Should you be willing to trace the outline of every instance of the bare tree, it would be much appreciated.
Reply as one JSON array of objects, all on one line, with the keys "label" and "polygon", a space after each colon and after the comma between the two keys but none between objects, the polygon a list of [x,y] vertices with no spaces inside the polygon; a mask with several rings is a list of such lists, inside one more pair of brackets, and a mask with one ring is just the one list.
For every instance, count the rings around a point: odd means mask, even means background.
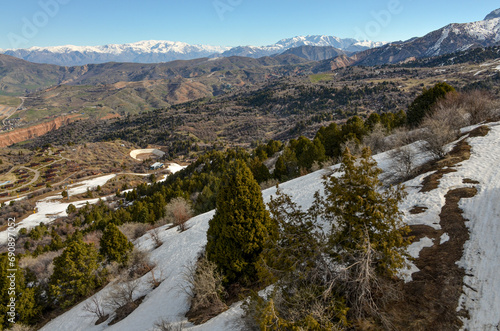
[{"label": "bare tree", "polygon": [[371,149],[373,153],[377,153],[382,152],[386,150],[388,146],[386,137],[387,135],[387,131],[384,126],[380,123],[376,123],[372,130],[368,135],[364,137],[362,143]]},{"label": "bare tree", "polygon": [[113,286],[104,299],[104,307],[115,310],[126,305],[134,302],[133,296],[139,285],[139,280],[125,280],[125,281],[117,283]]},{"label": "bare tree", "polygon": [[390,151],[389,155],[391,159],[390,174],[396,181],[402,181],[412,177],[415,171],[415,167],[416,151],[410,145],[399,147]]},{"label": "bare tree", "polygon": [[83,310],[93,314],[98,318],[98,321],[105,318],[107,315],[104,310],[103,305],[103,301],[101,297],[97,295],[94,295],[91,300],[86,302],[84,306],[83,305]]},{"label": "bare tree", "polygon": [[149,232],[150,236],[155,244],[155,249],[163,244],[163,242],[160,237],[160,229],[158,228],[154,228]]},{"label": "bare tree", "polygon": [[186,223],[193,215],[193,211],[190,202],[183,198],[175,198],[170,201],[165,208],[166,208],[166,218],[169,223],[173,223],[173,225],[177,226],[180,232],[187,230]]},{"label": "bare tree", "polygon": [[223,276],[217,269],[216,264],[208,260],[204,254],[202,254],[196,263],[187,267],[186,268],[183,276],[188,285],[182,288],[190,297],[190,313],[196,315],[201,311],[208,310],[219,313],[228,308],[224,303],[221,298],[226,294],[223,285]]}]

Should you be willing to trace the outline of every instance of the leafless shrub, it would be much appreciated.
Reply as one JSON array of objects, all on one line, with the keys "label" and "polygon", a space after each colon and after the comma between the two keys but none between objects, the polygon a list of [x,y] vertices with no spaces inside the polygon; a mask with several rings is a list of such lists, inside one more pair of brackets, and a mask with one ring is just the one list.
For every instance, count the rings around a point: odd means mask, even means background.
[{"label": "leafless shrub", "polygon": [[155,270],[153,269],[151,269],[151,277],[149,280],[149,282],[153,288],[157,288],[165,279],[165,278],[163,275],[163,270],[162,272],[161,270],[159,275],[155,275]]},{"label": "leafless shrub", "polygon": [[130,240],[134,240],[142,236],[146,233],[150,226],[146,224],[142,223],[125,223],[119,227],[120,231]]},{"label": "leafless shrub", "polygon": [[94,231],[92,232],[87,234],[83,239],[84,242],[88,244],[88,243],[92,243],[98,250],[100,246],[100,240],[102,236],[102,231]]},{"label": "leafless shrub", "polygon": [[187,230],[185,223],[193,216],[193,211],[190,202],[183,198],[175,198],[170,201],[165,208],[166,208],[166,221],[173,224],[179,228],[177,229],[181,232]]},{"label": "leafless shrub", "polygon": [[19,263],[21,268],[31,270],[35,275],[38,281],[44,283],[49,279],[53,272],[53,259],[62,254],[62,250],[54,252],[48,252],[40,255],[36,257],[28,256],[21,259]]},{"label": "leafless shrub", "polygon": [[389,155],[391,159],[391,164],[389,172],[392,178],[397,181],[403,181],[409,178],[411,178],[415,171],[415,167],[416,153],[412,146],[405,146],[399,147],[390,151]]},{"label": "leafless shrub", "polygon": [[387,150],[387,143],[386,141],[387,131],[383,125],[379,123],[376,123],[372,130],[368,135],[364,137],[362,143],[366,146],[370,148],[374,154]]},{"label": "leafless shrub", "polygon": [[391,135],[385,138],[385,142],[387,150],[393,149],[407,145],[422,139],[422,129],[418,129],[410,131],[404,127],[400,127],[395,129],[394,129]]},{"label": "leafless shrub", "polygon": [[476,124],[491,119],[498,117],[500,108],[500,104],[489,92],[485,91],[474,90],[470,92],[460,94],[462,99],[462,103],[465,110],[469,115],[469,120],[470,124]]},{"label": "leafless shrub", "polygon": [[190,301],[190,310],[186,316],[199,319],[201,314],[205,317],[212,317],[227,309],[227,307],[221,299],[226,294],[223,285],[223,276],[217,269],[215,263],[208,260],[204,254],[199,257],[195,264],[187,267],[184,272],[184,278],[188,285],[182,289],[188,294]]},{"label": "leafless shrub", "polygon": [[184,330],[185,324],[184,322],[180,322],[176,323],[172,322],[165,318],[163,318],[159,320],[153,325],[160,331],[180,331]]},{"label": "leafless shrub", "polygon": [[343,151],[347,148],[349,149],[352,155],[357,157],[361,156],[363,150],[365,146],[357,139],[349,139],[344,143],[342,144],[341,149]]},{"label": "leafless shrub", "polygon": [[129,273],[129,277],[134,278],[140,277],[148,272],[154,268],[155,264],[151,261],[149,253],[139,249],[135,248],[130,255],[129,259],[126,266]]},{"label": "leafless shrub", "polygon": [[134,300],[133,296],[139,285],[139,280],[133,280],[127,279],[122,282],[117,282],[110,290],[104,298],[103,302],[103,306],[111,310],[115,310],[128,304],[133,304]]},{"label": "leafless shrub", "polygon": [[260,186],[261,190],[264,190],[271,187],[275,187],[279,182],[278,180],[273,178],[274,179],[268,179],[267,181],[260,183]]},{"label": "leafless shrub", "polygon": [[163,242],[160,237],[160,229],[158,228],[153,228],[149,233],[150,236],[155,244],[155,249],[163,244]]},{"label": "leafless shrub", "polygon": [[426,149],[438,158],[442,157],[446,154],[445,145],[450,142],[457,138],[458,134],[458,130],[453,128],[450,124],[437,118],[433,117],[426,117],[421,125],[425,127],[423,137],[426,143],[425,146]]},{"label": "leafless shrub", "polygon": [[[432,119],[444,123],[448,126],[453,130],[457,130],[469,124],[470,114],[467,109],[468,108],[465,95],[460,93],[448,93],[445,98],[440,100],[433,106],[433,110],[426,120]],[[423,123],[424,128],[426,123]]]},{"label": "leafless shrub", "polygon": [[106,316],[103,306],[103,301],[101,297],[97,295],[95,295],[88,301],[87,301],[83,307],[83,310],[88,312],[94,315],[98,318],[98,321],[104,319],[105,315]]}]

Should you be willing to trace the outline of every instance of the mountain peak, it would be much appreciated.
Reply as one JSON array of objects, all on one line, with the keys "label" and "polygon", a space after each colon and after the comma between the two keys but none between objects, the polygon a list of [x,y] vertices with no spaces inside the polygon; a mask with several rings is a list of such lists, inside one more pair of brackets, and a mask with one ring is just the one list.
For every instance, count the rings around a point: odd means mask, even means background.
[{"label": "mountain peak", "polygon": [[488,20],[496,18],[499,18],[500,16],[500,8],[498,9],[497,9],[493,11],[489,14],[486,16],[484,20]]}]

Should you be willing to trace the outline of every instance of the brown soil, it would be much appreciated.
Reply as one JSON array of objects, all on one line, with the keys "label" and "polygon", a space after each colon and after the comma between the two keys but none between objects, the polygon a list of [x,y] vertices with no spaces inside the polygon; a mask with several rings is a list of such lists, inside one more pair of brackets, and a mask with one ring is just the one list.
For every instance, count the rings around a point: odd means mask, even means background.
[{"label": "brown soil", "polygon": [[[445,197],[446,202],[442,209],[440,216],[442,230],[438,231],[426,226],[411,227],[416,237],[428,236],[434,240],[434,245],[423,249],[415,263],[420,270],[412,275],[413,281],[403,285],[403,299],[394,306],[392,314],[397,315],[396,328],[400,330],[412,329],[417,330],[458,330],[462,324],[456,311],[462,290],[465,271],[455,264],[462,258],[463,246],[470,236],[465,224],[467,220],[463,218],[459,203],[462,198],[472,198],[477,192],[476,188],[461,188],[448,191]],[[440,245],[439,238],[442,233],[447,233],[451,239]]]},{"label": "brown soil", "polygon": [[411,214],[420,214],[425,212],[428,208],[426,207],[419,206],[415,206],[408,212]]},{"label": "brown soil", "polygon": [[111,325],[115,324],[124,319],[134,311],[142,302],[145,296],[143,296],[132,302],[130,302],[121,307],[116,310],[116,314],[112,321],[107,325]]},{"label": "brown soil", "polygon": [[479,184],[479,182],[478,181],[467,178],[466,178],[461,181],[465,184]]},{"label": "brown soil", "polygon": [[470,137],[482,137],[486,136],[489,132],[490,131],[489,127],[485,126],[481,126],[471,131],[468,135]]},{"label": "brown soil", "polygon": [[95,323],[95,325],[98,325],[104,322],[109,318],[109,314],[106,315],[98,318],[98,319]]},{"label": "brown soil", "polygon": [[419,172],[422,173],[431,171],[435,170],[436,171],[423,179],[422,187],[420,192],[427,192],[431,191],[435,189],[439,186],[440,180],[445,174],[455,172],[457,170],[450,168],[461,162],[470,159],[470,152],[471,148],[469,144],[463,138],[453,149],[453,150],[442,159],[437,161],[435,161],[428,165],[422,167]]},{"label": "brown soil", "polygon": [[[469,232],[465,224],[466,220],[463,216],[458,204],[462,198],[470,198],[476,195],[477,189],[473,187],[464,187],[447,191],[445,198],[445,204],[441,210],[440,219],[441,231],[425,225],[411,226],[411,234],[417,240],[425,237],[432,238],[434,246],[424,248],[414,263],[421,270],[412,275],[413,281],[402,285],[403,294],[401,299],[390,306],[388,313],[393,319],[395,330],[458,330],[462,325],[460,316],[467,316],[468,312],[464,311],[457,312],[458,302],[464,285],[463,280],[466,272],[455,263],[462,258],[464,244],[469,238]],[[445,173],[457,171],[449,168],[460,162],[470,158],[471,147],[464,139],[443,159],[424,167],[420,170],[435,171],[434,173],[426,177],[421,192],[427,192],[439,186],[439,181]],[[476,129],[469,133],[469,137],[486,136],[490,130],[484,126]],[[440,238],[443,233],[448,233],[449,240],[441,244]],[[462,180],[464,184],[479,184],[474,180],[467,178]],[[421,207],[416,206],[409,212],[418,213],[422,211]]]},{"label": "brown soil", "polygon": [[49,132],[69,123],[75,119],[73,118],[80,115],[68,115],[58,117],[50,121],[32,126],[24,128],[17,129],[13,131],[6,133],[0,134],[0,147],[4,147],[36,137],[43,135]]}]

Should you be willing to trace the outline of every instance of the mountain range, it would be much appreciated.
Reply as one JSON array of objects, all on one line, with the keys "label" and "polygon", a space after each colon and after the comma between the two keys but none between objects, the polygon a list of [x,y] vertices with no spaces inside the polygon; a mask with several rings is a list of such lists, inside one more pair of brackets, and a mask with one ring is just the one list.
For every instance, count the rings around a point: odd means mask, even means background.
[{"label": "mountain range", "polygon": [[156,41],[152,40],[126,44],[113,44],[101,46],[76,46],[34,47],[26,49],[18,49],[0,50],[1,53],[23,59],[31,62],[53,64],[64,66],[71,66],[112,62],[156,63],[177,60],[187,60],[204,57],[220,57],[241,56],[255,58],[279,54],[296,47],[307,46],[331,47],[348,52],[356,52],[384,45],[384,42],[360,41],[350,38],[343,39],[331,36],[317,35],[315,36],[300,36],[281,40],[274,44],[266,46],[242,46],[232,47],[201,45],[191,45],[183,42],[171,41]]},{"label": "mountain range", "polygon": [[384,45],[381,47],[364,51],[356,54],[351,59],[351,64],[366,65],[376,65],[397,63],[405,61],[410,61],[415,59],[442,55],[479,47],[487,47],[499,45],[500,39],[500,9],[496,9],[486,16],[484,20],[468,23],[452,23],[440,29],[433,31],[422,37],[412,39],[402,42],[395,42]]}]

